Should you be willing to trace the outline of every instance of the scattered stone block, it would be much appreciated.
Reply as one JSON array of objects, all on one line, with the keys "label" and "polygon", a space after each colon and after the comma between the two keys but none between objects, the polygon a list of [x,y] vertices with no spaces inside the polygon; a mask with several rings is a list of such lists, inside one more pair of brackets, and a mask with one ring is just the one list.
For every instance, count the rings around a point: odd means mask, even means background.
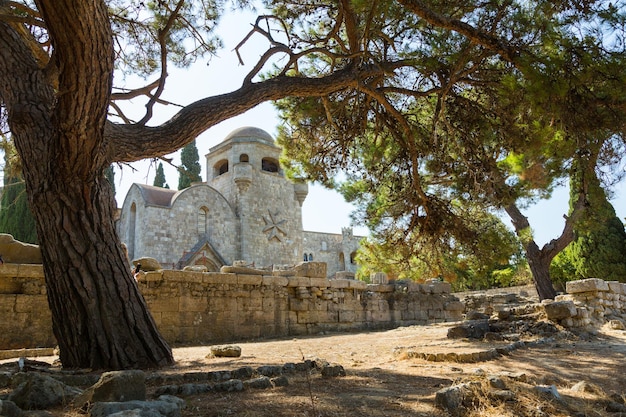
[{"label": "scattered stone block", "polygon": [[230,273],[250,275],[264,275],[269,272],[266,270],[258,269],[249,267],[239,266],[225,266],[220,267],[220,273]]},{"label": "scattered stone block", "polygon": [[607,283],[600,279],[594,278],[584,279],[585,280],[570,281],[566,282],[566,292],[570,294],[586,292],[601,291],[609,291],[609,287]]},{"label": "scattered stone block", "polygon": [[466,313],[465,319],[469,321],[478,320],[483,320],[488,319],[491,317],[489,315],[484,313],[473,310],[471,310]]},{"label": "scattered stone block", "polygon": [[616,281],[610,281],[606,283],[609,285],[609,290],[614,293],[619,295],[623,295],[626,294],[626,284]]},{"label": "scattered stone block", "polygon": [[158,271],[163,269],[159,262],[155,258],[147,257],[142,257],[132,261],[132,264],[136,267],[139,263],[141,266],[141,270],[146,272],[153,271]]},{"label": "scattered stone block", "polygon": [[435,402],[436,406],[448,411],[454,415],[456,415],[458,409],[462,404],[464,397],[468,391],[468,386],[465,384],[460,384],[458,385],[454,385],[450,387],[444,388],[436,392],[435,397]]},{"label": "scattered stone block", "polygon": [[211,354],[216,357],[241,357],[241,348],[236,345],[217,345],[210,347]]},{"label": "scattered stone block", "polygon": [[265,365],[257,368],[257,373],[261,375],[269,377],[273,377],[282,375],[283,370],[283,366],[273,365]]},{"label": "scattered stone block", "polygon": [[263,377],[260,377],[244,381],[243,383],[244,389],[267,389],[272,387],[272,384],[269,377],[265,376],[261,376]]},{"label": "scattered stone block", "polygon": [[492,388],[501,389],[505,389],[506,385],[503,379],[498,376],[495,375],[491,375],[487,377],[489,384]]},{"label": "scattered stone block", "polygon": [[23,414],[23,412],[14,402],[5,400],[0,400],[0,416],[7,417],[21,417]]},{"label": "scattered stone block", "polygon": [[136,400],[140,401],[144,401],[146,397],[145,372],[138,370],[129,370],[125,371],[115,371],[103,373],[97,383],[90,387],[75,399],[74,403],[79,407],[98,402],[120,402]]},{"label": "scattered stone block", "polygon": [[489,394],[491,398],[495,399],[496,400],[505,402],[508,401],[513,401],[517,398],[514,392],[510,390],[504,389],[501,390],[497,390],[493,391]]},{"label": "scattered stone block", "polygon": [[10,393],[7,399],[22,409],[30,410],[37,409],[44,409],[69,402],[83,392],[80,389],[69,386],[49,376],[36,373],[25,373],[18,374],[13,378],[17,379],[19,385]]},{"label": "scattered stone block", "polygon": [[[116,402],[100,402],[93,404],[90,410],[90,417],[106,417],[118,413],[127,412],[133,410],[138,410],[139,414],[134,414],[140,416],[152,416],[175,417],[180,417],[182,408],[184,408],[184,400],[174,397],[165,395],[154,401],[138,401]],[[119,416],[128,414],[116,414]]]},{"label": "scattered stone block", "polygon": [[188,265],[183,268],[183,271],[196,272],[207,272],[208,270],[208,268],[204,265]]},{"label": "scattered stone block", "polygon": [[243,381],[236,379],[230,379],[230,380],[215,384],[212,388],[216,391],[227,392],[243,391]]},{"label": "scattered stone block", "polygon": [[534,387],[535,391],[551,399],[561,400],[561,396],[556,386],[555,385],[543,386],[539,385]]},{"label": "scattered stone block", "polygon": [[303,262],[294,266],[286,265],[274,265],[273,274],[275,276],[290,276],[299,277],[322,278],[326,278],[327,274],[327,266],[325,262]]},{"label": "scattered stone block", "polygon": [[474,320],[463,322],[461,325],[452,327],[447,331],[447,337],[451,339],[459,339],[463,338],[474,339],[483,339],[486,333],[490,331],[488,320],[484,319],[482,320]]},{"label": "scattered stone block", "polygon": [[282,375],[278,377],[276,377],[271,379],[271,383],[272,383],[274,387],[288,386],[289,384],[288,378],[286,376]]},{"label": "scattered stone block", "polygon": [[545,311],[548,319],[551,320],[556,321],[573,317],[577,316],[577,311],[576,307],[572,301],[556,301],[550,303],[544,304]]},{"label": "scattered stone block", "polygon": [[341,377],[346,376],[346,374],[345,370],[342,365],[336,364],[325,364],[325,365],[321,367],[321,374],[323,378],[328,378]]},{"label": "scattered stone block", "polygon": [[42,262],[41,252],[39,246],[27,243],[25,243],[15,240],[13,236],[9,234],[0,233],[0,253],[5,263],[22,264],[41,264]]},{"label": "scattered stone block", "polygon": [[350,271],[339,271],[335,273],[334,278],[337,279],[345,279],[354,280],[355,278],[355,273]]}]

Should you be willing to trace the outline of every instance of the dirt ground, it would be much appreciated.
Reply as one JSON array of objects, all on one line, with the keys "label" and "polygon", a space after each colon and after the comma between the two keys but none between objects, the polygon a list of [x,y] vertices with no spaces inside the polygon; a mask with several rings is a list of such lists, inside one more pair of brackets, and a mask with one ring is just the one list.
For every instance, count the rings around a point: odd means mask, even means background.
[{"label": "dirt ground", "polygon": [[[555,385],[564,400],[560,402],[539,396],[528,396],[519,392],[516,401],[498,404],[479,402],[473,412],[465,415],[482,416],[626,416],[606,409],[607,399],[612,394],[617,399],[626,397],[626,332],[604,329],[592,337],[558,337],[552,342],[532,347],[521,347],[507,355],[475,363],[437,362],[411,358],[404,354],[398,354],[398,348],[408,348],[422,353],[477,352],[500,346],[505,342],[452,340],[445,337],[451,323],[426,326],[414,326],[385,331],[337,334],[235,343],[243,350],[239,358],[217,358],[210,356],[210,346],[179,347],[174,349],[175,366],[160,370],[160,374],[179,374],[237,369],[245,366],[280,365],[303,362],[308,359],[323,359],[343,366],[346,372],[344,377],[324,378],[315,370],[287,374],[289,385],[265,389],[249,389],[239,392],[213,392],[185,397],[188,406],[183,410],[183,417],[200,416],[244,416],[265,417],[298,416],[316,417],[345,416],[449,416],[446,412],[435,406],[435,392],[458,382],[480,379],[479,374],[493,375],[503,372],[521,372],[526,374],[529,385]],[[571,391],[572,385],[583,380],[595,388],[582,393]],[[79,412],[70,408],[52,410],[55,416],[67,415],[78,416]],[[51,362],[56,358],[33,358]],[[148,388],[151,395],[157,387],[153,386]]]},{"label": "dirt ground", "polygon": [[[240,358],[205,358],[210,352],[208,347],[176,348],[174,354],[178,365],[170,372],[236,369],[243,366],[276,365],[318,358],[343,365],[346,377],[323,378],[316,371],[304,376],[289,376],[290,385],[266,390],[250,390],[234,393],[211,393],[189,398],[184,416],[261,416],[445,416],[449,415],[436,407],[434,401],[436,391],[460,381],[475,379],[479,368],[488,375],[503,372],[524,372],[534,384],[555,385],[561,394],[567,395],[569,390],[576,382],[584,381],[600,388],[602,395],[614,393],[622,396],[626,395],[626,332],[607,330],[588,340],[573,337],[534,347],[524,347],[492,360],[475,363],[437,362],[409,358],[394,353],[394,348],[414,346],[414,350],[426,353],[470,352],[487,350],[498,345],[482,341],[472,342],[446,339],[449,323],[427,326],[413,326],[386,331],[328,335],[236,344],[243,350]],[[583,415],[595,416],[614,415],[601,409],[605,406],[596,405],[597,396],[580,393]],[[493,415],[523,415],[502,413],[496,410]],[[570,410],[561,415],[578,415]],[[543,404],[532,404],[540,410]],[[488,415],[486,410],[475,415]]]}]

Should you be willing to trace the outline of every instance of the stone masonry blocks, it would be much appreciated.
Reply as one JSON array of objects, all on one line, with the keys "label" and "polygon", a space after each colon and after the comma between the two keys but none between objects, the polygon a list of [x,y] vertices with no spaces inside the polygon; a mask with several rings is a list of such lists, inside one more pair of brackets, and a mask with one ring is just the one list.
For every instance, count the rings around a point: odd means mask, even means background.
[{"label": "stone masonry blocks", "polygon": [[609,285],[604,281],[600,279],[594,278],[590,278],[582,280],[574,281],[570,281],[566,283],[566,292],[570,294],[594,291],[609,291]]},{"label": "stone masonry blocks", "polygon": [[[159,329],[169,343],[214,343],[231,342],[252,337],[272,337],[316,333],[322,331],[337,331],[387,328],[417,322],[425,323],[429,320],[458,319],[457,315],[449,312],[460,312],[458,299],[446,293],[401,292],[394,284],[368,285],[364,282],[352,279],[327,279],[323,277],[295,276],[278,276],[230,273],[164,270],[146,274],[137,284]],[[2,331],[7,334],[6,340],[20,340],[24,347],[32,342],[38,346],[54,343],[49,320],[36,320],[42,316],[41,307],[46,304],[46,295],[33,293],[0,294],[0,310],[4,324]],[[18,323],[29,323],[29,327],[38,337],[18,337],[23,330]],[[0,350],[6,348],[4,338],[0,343]],[[24,286],[21,280],[15,288]],[[10,267],[11,274],[18,269]],[[30,277],[23,280],[39,279]],[[16,323],[11,327],[6,323]]]}]

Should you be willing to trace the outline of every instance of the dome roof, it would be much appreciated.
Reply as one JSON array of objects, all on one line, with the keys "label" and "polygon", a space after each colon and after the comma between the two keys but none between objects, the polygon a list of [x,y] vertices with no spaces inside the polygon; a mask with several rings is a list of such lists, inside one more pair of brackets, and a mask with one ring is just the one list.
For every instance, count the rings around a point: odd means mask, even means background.
[{"label": "dome roof", "polygon": [[274,145],[274,140],[271,135],[262,129],[254,127],[247,126],[236,129],[224,138],[224,142],[231,141],[236,139],[243,140],[261,141]]}]

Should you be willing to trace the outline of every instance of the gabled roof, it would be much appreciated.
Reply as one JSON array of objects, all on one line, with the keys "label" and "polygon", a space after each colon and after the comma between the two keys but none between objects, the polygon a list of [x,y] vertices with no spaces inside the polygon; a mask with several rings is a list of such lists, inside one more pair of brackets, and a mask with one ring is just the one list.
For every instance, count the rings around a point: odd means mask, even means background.
[{"label": "gabled roof", "polygon": [[134,183],[139,189],[145,202],[150,205],[166,207],[170,207],[174,196],[180,191],[168,189],[160,187],[142,184]]}]

